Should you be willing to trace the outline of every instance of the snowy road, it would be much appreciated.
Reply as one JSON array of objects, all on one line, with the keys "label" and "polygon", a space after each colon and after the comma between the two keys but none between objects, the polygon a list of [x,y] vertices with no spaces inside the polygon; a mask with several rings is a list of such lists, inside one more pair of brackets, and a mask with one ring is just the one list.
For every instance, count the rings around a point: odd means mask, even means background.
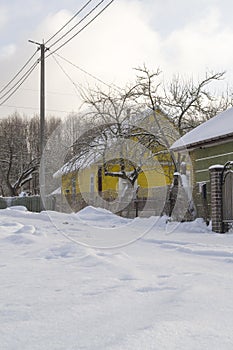
[{"label": "snowy road", "polygon": [[190,349],[233,350],[233,296],[233,234],[219,235],[210,232],[200,220],[193,223],[185,223],[176,227],[172,224],[166,225],[165,220],[153,218],[147,219],[124,220],[102,210],[95,210],[90,207],[78,214],[43,213],[39,214],[26,212],[21,208],[0,210],[0,247],[1,251],[0,264],[0,349],[5,350],[128,350],[157,350]]}]

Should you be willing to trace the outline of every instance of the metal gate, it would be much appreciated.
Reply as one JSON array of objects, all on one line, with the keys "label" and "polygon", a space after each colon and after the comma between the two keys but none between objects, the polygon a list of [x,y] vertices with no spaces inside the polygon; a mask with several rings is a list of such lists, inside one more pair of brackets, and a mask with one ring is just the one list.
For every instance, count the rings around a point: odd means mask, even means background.
[{"label": "metal gate", "polygon": [[233,222],[233,172],[232,170],[228,170],[224,175],[223,179],[222,188],[222,200],[223,198],[222,206],[222,210],[223,222]]}]

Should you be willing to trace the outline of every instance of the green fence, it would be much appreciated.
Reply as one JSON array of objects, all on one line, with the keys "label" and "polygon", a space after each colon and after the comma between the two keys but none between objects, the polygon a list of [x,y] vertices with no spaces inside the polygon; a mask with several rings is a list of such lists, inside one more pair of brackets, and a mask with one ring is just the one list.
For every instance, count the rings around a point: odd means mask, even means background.
[{"label": "green fence", "polygon": [[7,202],[5,198],[1,197],[0,198],[0,209],[4,209],[7,208]]},{"label": "green fence", "polygon": [[43,210],[55,210],[56,208],[56,201],[55,197],[47,197],[46,200],[45,205],[44,207],[40,197],[41,196],[30,196],[26,197],[0,197],[0,209],[4,209],[8,207],[17,206],[23,206],[27,208],[27,210],[34,212],[40,212]]}]

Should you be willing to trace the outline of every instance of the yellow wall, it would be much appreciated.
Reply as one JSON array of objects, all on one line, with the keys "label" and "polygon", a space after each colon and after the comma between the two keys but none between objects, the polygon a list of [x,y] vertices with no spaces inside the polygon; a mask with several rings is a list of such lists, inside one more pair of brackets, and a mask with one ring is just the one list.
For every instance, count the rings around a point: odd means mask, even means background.
[{"label": "yellow wall", "polygon": [[88,167],[79,171],[66,174],[62,176],[62,193],[67,195],[67,190],[69,191],[68,193],[72,195],[72,181],[75,181],[75,193],[86,192],[90,192],[90,180],[92,173],[94,176],[94,192],[97,192],[97,170],[98,170],[97,166],[91,166],[93,167]]},{"label": "yellow wall", "polygon": [[[62,176],[62,194],[64,194],[64,195],[69,193],[70,195],[72,192],[72,178],[74,178],[76,179],[77,174],[74,172],[72,172]],[[77,185],[76,189],[77,193],[79,190]]]},{"label": "yellow wall", "polygon": [[[93,188],[96,195],[98,191],[98,165],[93,165],[93,166],[83,169],[78,172],[73,172],[62,176],[62,192],[65,196],[67,193],[67,189],[69,194],[72,194],[72,181],[75,181],[75,193],[89,193],[91,188],[90,181],[92,175],[94,178],[94,183]],[[138,175],[137,185],[143,189],[147,189],[152,188],[159,186],[165,186],[171,183],[173,171],[168,165],[162,166],[158,165],[156,168],[149,169],[145,167],[142,168],[143,172]],[[118,191],[119,178],[117,177],[105,176],[102,170],[102,192],[108,191],[110,192],[117,193]],[[113,166],[110,170],[114,172],[119,171],[119,166]]]},{"label": "yellow wall", "polygon": [[94,192],[97,192],[97,177],[98,167],[95,165],[92,166],[81,170],[78,173],[79,188],[80,192],[86,192],[86,193],[90,192],[90,188],[91,186],[90,184],[91,180],[91,176],[94,176]]},{"label": "yellow wall", "polygon": [[[142,167],[143,172],[138,176],[137,184],[144,189],[171,184],[173,176],[174,169],[171,163],[171,158],[168,152],[165,154],[161,153],[153,159],[158,161],[152,166],[154,168]],[[72,178],[75,179],[76,184],[75,189],[76,193],[89,193],[91,187],[90,185],[91,173],[94,177],[94,192],[98,193],[98,165],[94,165],[81,170],[77,173],[70,173],[62,176],[62,191],[65,195],[67,189],[71,195],[72,193]],[[105,176],[102,170],[102,192],[109,191],[118,192],[119,177]],[[160,109],[156,109],[156,115],[159,119],[160,124],[163,126],[174,128],[173,124],[171,122]],[[150,125],[154,125],[155,121],[155,117],[153,113],[143,120],[142,125],[139,124],[138,127],[143,129],[146,125],[145,131]],[[153,154],[163,151],[164,148],[156,143],[150,149],[148,155],[144,155],[145,159]],[[115,172],[119,171],[119,165],[114,165],[109,167],[109,171]],[[132,137],[132,140],[137,141],[137,137]]]}]

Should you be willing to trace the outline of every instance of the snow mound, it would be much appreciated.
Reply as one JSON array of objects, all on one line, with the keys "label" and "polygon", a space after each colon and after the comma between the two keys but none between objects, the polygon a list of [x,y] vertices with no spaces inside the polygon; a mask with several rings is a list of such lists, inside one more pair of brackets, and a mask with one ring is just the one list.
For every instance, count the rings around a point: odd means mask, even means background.
[{"label": "snow mound", "polygon": [[77,214],[80,216],[83,216],[100,215],[104,216],[109,215],[114,215],[111,211],[98,207],[88,206],[78,212]]},{"label": "snow mound", "polygon": [[165,222],[165,218],[161,220],[159,220],[159,227],[166,231],[166,233],[171,233],[184,232],[187,234],[191,234],[196,233],[200,234],[201,233],[206,233],[211,232],[211,227],[207,225],[203,219],[202,218],[198,218],[193,221],[189,222],[185,222],[169,221],[169,219]]},{"label": "snow mound", "polygon": [[7,210],[24,211],[22,212],[28,211],[26,207],[22,206],[11,206],[13,207],[8,207]]},{"label": "snow mound", "polygon": [[34,226],[32,225],[24,225],[24,226],[20,228],[20,229],[16,231],[16,233],[21,234],[26,234],[24,233],[31,234],[35,234],[36,230]]},{"label": "snow mound", "polygon": [[25,226],[24,225],[19,223],[13,223],[5,222],[1,222],[0,225],[0,232],[3,233],[12,233],[16,232],[21,229],[21,228]]},{"label": "snow mound", "polygon": [[179,228],[178,226],[179,231],[185,232],[188,233],[204,233],[211,232],[211,228],[207,226],[203,218],[198,218],[191,222],[185,222],[179,223]]},{"label": "snow mound", "polygon": [[115,227],[124,225],[132,221],[131,219],[123,218],[118,216],[110,211],[106,209],[100,208],[96,208],[92,206],[88,206],[83,209],[77,213],[76,212],[75,216],[88,224],[94,225],[100,227]]}]

